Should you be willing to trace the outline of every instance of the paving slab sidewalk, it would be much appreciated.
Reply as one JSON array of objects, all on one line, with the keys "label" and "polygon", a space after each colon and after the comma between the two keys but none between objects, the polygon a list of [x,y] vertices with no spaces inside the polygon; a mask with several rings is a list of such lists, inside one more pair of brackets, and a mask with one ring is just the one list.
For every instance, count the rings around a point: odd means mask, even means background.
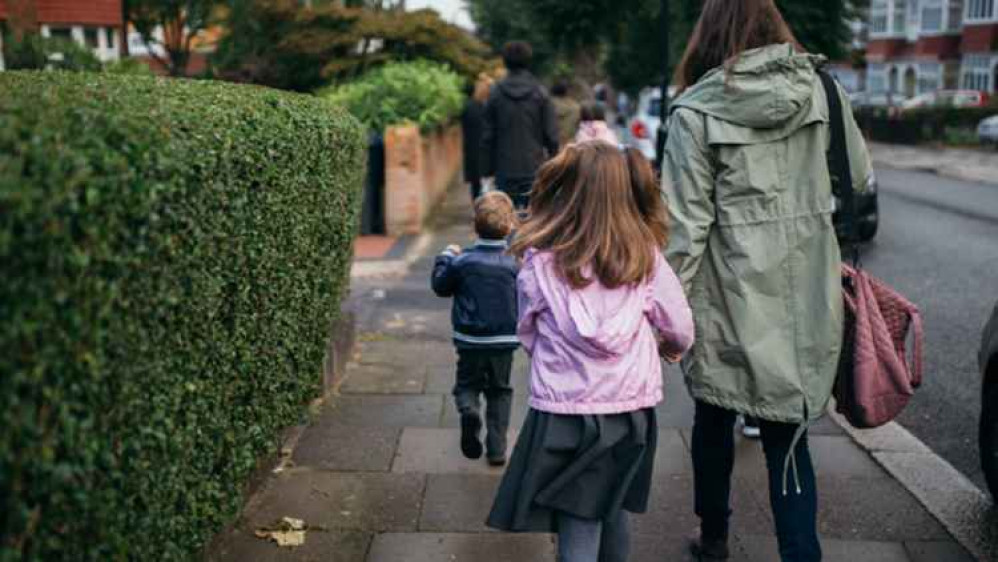
[{"label": "paving slab sidewalk", "polygon": [[[483,525],[502,471],[461,457],[458,448],[458,422],[450,397],[455,357],[450,338],[449,301],[434,297],[427,286],[432,255],[415,261],[408,274],[393,278],[367,277],[354,279],[353,294],[359,319],[360,349],[336,395],[328,401],[298,442],[289,467],[271,477],[248,502],[238,524],[218,540],[209,560],[221,562],[305,562],[554,562],[555,538],[542,534],[513,535],[494,532]],[[820,528],[828,562],[965,562],[974,560],[921,504],[836,425],[825,419],[814,428],[811,439],[821,492]],[[667,399],[660,407],[661,440],[650,512],[634,518],[633,562],[689,561],[685,540],[698,523],[692,511],[692,474],[689,450],[692,404],[675,369],[667,371]],[[758,442],[738,440],[733,500],[733,561],[770,562],[778,561],[769,510],[763,456]],[[469,206],[463,191],[452,192],[433,229],[432,248],[470,241]],[[274,523],[284,517],[302,518],[310,526],[304,546],[284,549],[254,536],[254,529]],[[525,355],[518,353],[514,366],[515,427],[523,420],[528,365]]]},{"label": "paving slab sidewalk", "polygon": [[900,169],[924,171],[961,180],[998,185],[998,150],[982,148],[952,148],[896,145],[871,142],[869,146],[872,159],[876,165]]}]

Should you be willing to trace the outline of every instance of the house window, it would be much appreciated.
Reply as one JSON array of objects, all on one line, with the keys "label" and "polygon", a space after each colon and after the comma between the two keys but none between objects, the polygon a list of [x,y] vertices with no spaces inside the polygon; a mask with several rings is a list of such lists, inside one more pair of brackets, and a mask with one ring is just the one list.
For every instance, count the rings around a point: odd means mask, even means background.
[{"label": "house window", "polygon": [[870,64],[867,69],[867,88],[870,93],[882,93],[888,90],[887,85],[886,66],[882,64]]},{"label": "house window", "polygon": [[888,7],[886,2],[875,2],[871,8],[871,33],[876,34],[883,34],[888,32]]},{"label": "house window", "polygon": [[920,63],[918,66],[918,72],[917,93],[921,94],[933,92],[942,88],[942,65],[938,63]]},{"label": "house window", "polygon": [[964,7],[962,2],[958,0],[949,0],[948,4],[949,12],[948,27],[949,31],[959,31],[962,27],[962,23]]},{"label": "house window", "polygon": [[116,50],[116,30],[111,27],[107,27],[103,29],[105,36],[105,44],[108,49]]},{"label": "house window", "polygon": [[992,84],[991,75],[991,56],[986,54],[970,54],[964,56],[963,63],[961,84],[964,89],[986,91],[991,91]]},{"label": "house window", "polygon": [[60,27],[50,27],[49,30],[49,36],[53,38],[69,40],[73,40],[72,28]]},{"label": "house window", "polygon": [[937,2],[929,2],[924,5],[921,10],[921,31],[924,33],[937,33],[943,30],[944,7],[941,1]]},{"label": "house window", "polygon": [[996,0],[967,0],[966,9],[966,22],[993,20],[996,16],[995,11],[996,4]]},{"label": "house window", "polygon": [[85,45],[89,48],[95,50],[99,48],[98,28],[84,28],[84,37]]},{"label": "house window", "polygon": [[905,34],[907,27],[907,21],[908,17],[906,9],[907,9],[907,0],[897,0],[894,9],[892,29],[891,30],[893,34]]}]

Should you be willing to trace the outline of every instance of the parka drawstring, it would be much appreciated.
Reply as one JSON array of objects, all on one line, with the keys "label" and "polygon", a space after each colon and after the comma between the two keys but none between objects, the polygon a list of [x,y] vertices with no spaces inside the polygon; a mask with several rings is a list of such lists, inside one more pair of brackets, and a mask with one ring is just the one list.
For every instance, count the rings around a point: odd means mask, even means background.
[{"label": "parka drawstring", "polygon": [[788,496],[788,478],[790,470],[792,469],[794,478],[796,492],[799,496],[802,492],[798,467],[796,457],[796,450],[797,446],[809,428],[810,422],[806,421],[799,425],[794,435],[788,452],[785,458],[783,475],[782,480],[782,492],[783,496]]}]

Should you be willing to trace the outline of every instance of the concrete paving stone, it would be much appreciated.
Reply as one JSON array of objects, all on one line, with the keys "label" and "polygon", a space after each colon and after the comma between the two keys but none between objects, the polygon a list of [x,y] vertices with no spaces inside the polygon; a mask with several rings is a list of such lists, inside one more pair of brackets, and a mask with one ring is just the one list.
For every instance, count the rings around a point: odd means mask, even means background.
[{"label": "concrete paving stone", "polygon": [[[671,534],[636,534],[632,536],[630,562],[698,562],[689,551],[689,538],[681,534],[669,533]],[[741,562],[739,558],[733,557],[731,562]],[[684,530],[692,536],[693,528]]]},{"label": "concrete paving stone", "polygon": [[280,547],[271,541],[256,538],[251,530],[233,530],[223,537],[218,549],[207,558],[209,562],[364,562],[372,537],[371,533],[352,531],[328,531],[308,530],[304,545],[294,548]]},{"label": "concrete paving stone", "polygon": [[[894,542],[854,541],[846,541],[830,539],[822,539],[823,561],[828,562],[911,562],[902,544]],[[735,538],[739,549],[743,554],[745,562],[772,562],[780,559],[776,539],[772,536],[741,535]]]},{"label": "concrete paving stone", "polygon": [[419,366],[428,368],[453,367],[456,363],[456,355],[453,345],[450,341],[444,342],[433,340],[416,340],[395,338],[380,334],[369,335],[369,340],[361,343],[359,351],[360,364],[385,364],[403,367]]},{"label": "concrete paving stone", "polygon": [[[460,429],[449,429],[405,428],[402,434],[396,456],[392,466],[392,472],[399,473],[453,474],[484,474],[501,475],[504,467],[490,467],[483,458],[475,460],[465,458],[460,451]],[[508,440],[510,455],[515,442],[516,434],[511,430]]]},{"label": "concrete paving stone", "polygon": [[448,474],[446,475],[429,475],[418,528],[422,532],[491,532],[490,528],[485,525],[485,521],[491,509],[497,488],[501,480],[501,475],[482,475]]},{"label": "concrete paving stone", "polygon": [[659,427],[689,428],[693,426],[695,407],[686,387],[681,374],[675,366],[667,366],[664,372],[665,376],[664,399],[656,408]]},{"label": "concrete paving stone", "polygon": [[297,469],[292,469],[274,477],[263,491],[253,498],[245,515],[248,527],[252,529],[272,524],[285,516],[303,519],[307,524],[331,530],[394,531],[412,531],[416,529],[425,482],[423,475],[380,473],[336,473]]},{"label": "concrete paving stone", "polygon": [[[691,475],[656,475],[653,483],[648,513],[633,516],[633,531],[635,535],[649,534],[683,538],[688,536],[699,526],[699,520],[694,513],[693,479]],[[731,522],[733,533],[743,532],[757,534],[765,534],[773,532],[773,526],[767,503],[761,504],[751,492],[749,483],[735,479],[732,488],[732,508],[733,512]]]},{"label": "concrete paving stone", "polygon": [[375,537],[366,562],[536,562],[554,560],[555,554],[554,537],[544,534],[511,534],[489,533],[474,534],[432,533],[386,533]]},{"label": "concrete paving stone", "polygon": [[668,475],[684,474],[689,475],[692,470],[692,461],[688,450],[679,430],[672,428],[660,428],[655,463],[655,471],[656,477],[662,477]]},{"label": "concrete paving stone", "polygon": [[343,395],[330,402],[320,415],[320,422],[341,425],[367,427],[439,427],[444,399],[439,395]]},{"label": "concrete paving stone", "polygon": [[419,365],[411,367],[400,367],[393,365],[377,364],[379,365],[359,365],[348,370],[345,378],[339,389],[344,394],[423,394],[426,375],[426,368]]},{"label": "concrete paving stone", "polygon": [[952,541],[942,541],[932,542],[913,541],[904,543],[911,562],[974,562],[974,558],[961,546],[957,543]]},{"label": "concrete paving stone", "polygon": [[845,431],[837,424],[831,416],[826,415],[813,422],[809,428],[809,435],[842,436],[847,435]]},{"label": "concrete paving stone", "polygon": [[394,338],[417,338],[439,342],[450,342],[453,334],[449,309],[435,305],[436,309],[429,307],[419,307],[409,302],[395,306],[387,305],[377,311],[372,319],[373,328],[382,333]]},{"label": "concrete paving stone", "polygon": [[297,444],[291,459],[297,467],[305,466],[322,469],[348,472],[357,471],[389,471],[393,460],[401,431],[399,428],[353,427],[327,423],[318,423],[307,428]]},{"label": "concrete paving stone", "polygon": [[[908,540],[950,540],[948,533],[899,483],[889,478],[848,478],[824,476],[818,475],[819,504],[819,530],[822,535],[831,539],[897,542]],[[768,505],[768,489],[763,485],[750,490],[758,502]]]}]

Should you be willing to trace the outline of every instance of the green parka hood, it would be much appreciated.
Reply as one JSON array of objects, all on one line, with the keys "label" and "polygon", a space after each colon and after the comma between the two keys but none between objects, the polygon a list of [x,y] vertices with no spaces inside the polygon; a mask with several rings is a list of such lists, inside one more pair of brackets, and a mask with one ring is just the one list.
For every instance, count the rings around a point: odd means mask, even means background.
[{"label": "green parka hood", "polygon": [[739,127],[760,131],[791,133],[802,126],[822,119],[823,108],[815,107],[814,101],[817,77],[814,70],[825,62],[824,57],[797,53],[791,44],[781,44],[745,51],[728,70],[722,67],[711,70],[695,84],[687,89],[673,102],[672,110],[686,107]]}]

